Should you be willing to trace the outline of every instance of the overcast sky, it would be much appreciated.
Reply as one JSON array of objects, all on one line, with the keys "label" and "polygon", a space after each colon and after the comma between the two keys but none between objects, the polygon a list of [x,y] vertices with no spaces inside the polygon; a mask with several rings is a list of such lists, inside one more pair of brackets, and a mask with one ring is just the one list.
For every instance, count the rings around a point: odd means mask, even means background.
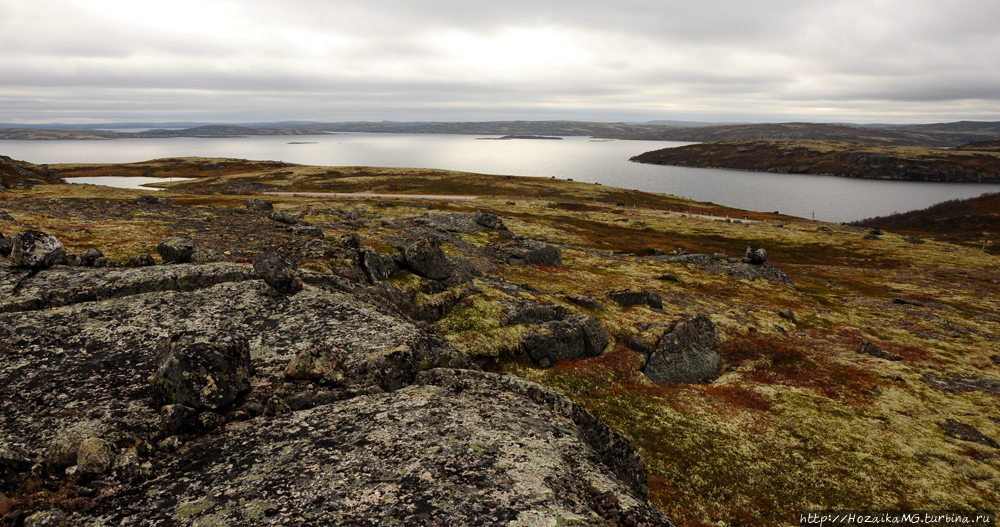
[{"label": "overcast sky", "polygon": [[560,119],[616,121],[667,119],[721,121],[935,122],[962,120],[1000,120],[1000,0],[705,0],[493,0],[288,0],[282,1],[0,0],[0,122],[183,121],[247,122],[289,120],[455,120]]}]

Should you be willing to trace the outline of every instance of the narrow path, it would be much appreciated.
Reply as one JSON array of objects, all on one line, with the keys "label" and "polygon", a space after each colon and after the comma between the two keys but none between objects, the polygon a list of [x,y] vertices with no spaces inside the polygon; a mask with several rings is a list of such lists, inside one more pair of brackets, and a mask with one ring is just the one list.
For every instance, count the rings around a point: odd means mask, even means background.
[{"label": "narrow path", "polygon": [[261,192],[261,194],[267,195],[291,197],[298,197],[353,198],[359,199],[372,198],[399,199],[419,199],[442,200],[469,200],[476,199],[480,196],[460,195],[429,195],[407,194],[387,194],[366,192],[344,193],[312,192]]}]

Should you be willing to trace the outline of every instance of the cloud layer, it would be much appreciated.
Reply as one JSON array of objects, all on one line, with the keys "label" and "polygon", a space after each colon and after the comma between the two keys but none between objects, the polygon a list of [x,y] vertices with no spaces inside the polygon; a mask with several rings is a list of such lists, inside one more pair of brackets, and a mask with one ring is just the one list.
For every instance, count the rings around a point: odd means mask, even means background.
[{"label": "cloud layer", "polygon": [[643,120],[660,119],[784,121],[923,122],[1000,119],[1000,3],[965,0],[946,2],[923,0],[782,0],[691,2],[670,0],[501,2],[370,0],[230,1],[0,0],[0,122],[82,122],[90,120],[193,120],[242,122],[281,120],[445,120],[542,119]]}]

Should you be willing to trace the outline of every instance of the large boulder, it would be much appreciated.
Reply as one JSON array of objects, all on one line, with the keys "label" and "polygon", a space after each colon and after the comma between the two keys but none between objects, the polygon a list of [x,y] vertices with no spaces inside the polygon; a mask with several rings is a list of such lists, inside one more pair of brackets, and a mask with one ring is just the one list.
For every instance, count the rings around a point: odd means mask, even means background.
[{"label": "large boulder", "polygon": [[83,440],[80,445],[77,454],[77,463],[79,471],[85,474],[101,474],[107,471],[111,466],[114,460],[114,453],[112,445],[107,441],[101,438],[91,437]]},{"label": "large boulder", "polygon": [[528,265],[562,266],[562,254],[560,249],[554,246],[534,240],[524,240],[524,247],[514,253],[515,257],[523,260],[523,264]]},{"label": "large boulder", "polygon": [[287,211],[273,211],[269,217],[273,220],[288,225],[296,225],[303,215],[301,212]]},{"label": "large boulder", "polygon": [[181,404],[196,409],[217,410],[230,404],[241,394],[250,389],[250,379],[253,372],[247,339],[241,336],[221,333],[208,338],[189,333],[174,336],[161,343],[155,361],[155,370],[151,380],[154,387],[165,403]]},{"label": "large boulder", "polygon": [[81,256],[82,261],[84,266],[94,266],[95,262],[101,258],[106,257],[98,247],[94,247],[84,252]]},{"label": "large boulder", "polygon": [[361,252],[361,266],[367,276],[372,283],[378,280],[383,280],[400,270],[396,259],[390,255],[366,246]]},{"label": "large boulder", "polygon": [[527,332],[522,338],[521,348],[529,360],[540,367],[549,368],[558,362],[598,356],[609,343],[608,333],[599,322],[591,317],[583,315],[574,315],[561,320],[550,321],[540,325]]},{"label": "large boulder", "polygon": [[65,257],[65,249],[60,240],[54,236],[36,230],[28,230],[14,236],[11,244],[12,248],[11,257],[15,265],[26,268],[35,269],[41,269],[51,267]]},{"label": "large boulder", "polygon": [[697,383],[704,382],[716,376],[721,368],[721,358],[715,348],[717,338],[715,325],[706,315],[699,315],[693,318],[679,322],[669,331],[664,334],[648,361],[644,370],[645,375],[656,383]]},{"label": "large boulder", "polygon": [[200,250],[197,244],[190,238],[173,236],[165,239],[157,245],[157,251],[160,255],[165,263],[190,263],[194,254]]},{"label": "large boulder", "polygon": [[434,280],[446,280],[451,274],[451,265],[436,241],[425,238],[421,238],[405,247],[403,252],[407,266],[416,274]]},{"label": "large boulder", "polygon": [[263,252],[255,256],[253,260],[253,265],[254,269],[264,280],[267,284],[279,292],[289,294],[293,294],[299,291],[303,288],[303,283],[301,279],[298,275],[296,267],[273,253]]}]

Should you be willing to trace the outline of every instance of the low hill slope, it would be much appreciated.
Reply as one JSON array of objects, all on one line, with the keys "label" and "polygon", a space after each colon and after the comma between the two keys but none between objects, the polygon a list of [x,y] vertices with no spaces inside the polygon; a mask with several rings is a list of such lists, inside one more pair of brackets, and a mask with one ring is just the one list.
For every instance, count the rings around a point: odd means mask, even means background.
[{"label": "low hill slope", "polygon": [[976,150],[960,151],[921,147],[868,146],[854,143],[826,141],[796,141],[756,140],[752,141],[726,141],[698,144],[652,151],[630,158],[635,162],[668,165],[720,168],[781,173],[817,174],[872,179],[888,179],[926,181],[985,182],[1000,181],[1000,153]]},{"label": "low hill slope", "polygon": [[854,223],[859,226],[884,229],[919,236],[927,235],[939,240],[990,250],[997,253],[997,244],[996,240],[1000,239],[1000,193],[988,193],[977,197],[960,200],[952,200],[934,205],[929,208],[862,220]]},{"label": "low hill slope", "polygon": [[29,188],[32,186],[45,183],[53,184],[64,183],[47,167],[34,165],[26,162],[14,160],[9,157],[0,155],[0,190],[4,190],[12,188]]}]

